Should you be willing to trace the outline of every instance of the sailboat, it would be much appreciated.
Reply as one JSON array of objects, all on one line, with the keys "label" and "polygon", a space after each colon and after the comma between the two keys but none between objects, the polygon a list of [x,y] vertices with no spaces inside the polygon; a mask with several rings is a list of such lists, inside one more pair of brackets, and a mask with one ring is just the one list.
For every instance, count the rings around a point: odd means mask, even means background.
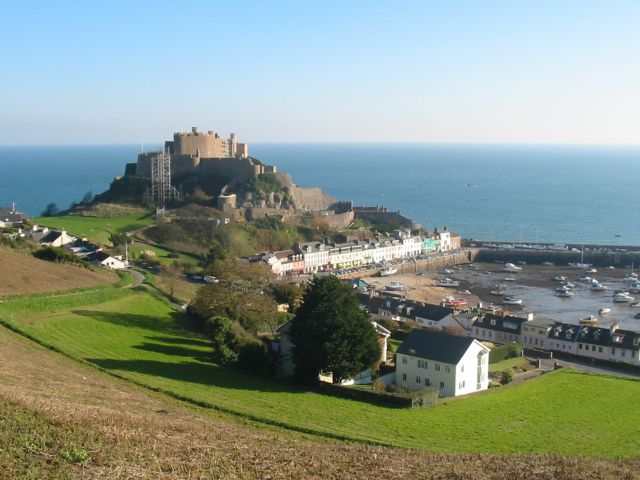
[{"label": "sailboat", "polygon": [[577,269],[587,269],[592,265],[584,263],[584,245],[582,245],[581,252],[581,261],[579,262],[573,262],[569,263],[570,268]]}]

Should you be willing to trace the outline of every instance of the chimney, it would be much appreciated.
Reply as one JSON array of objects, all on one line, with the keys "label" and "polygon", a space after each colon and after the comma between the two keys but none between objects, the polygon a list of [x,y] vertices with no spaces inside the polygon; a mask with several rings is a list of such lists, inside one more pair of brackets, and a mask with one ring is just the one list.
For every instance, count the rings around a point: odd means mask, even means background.
[{"label": "chimney", "polygon": [[16,213],[15,202],[12,202],[12,209],[11,213],[14,214]]},{"label": "chimney", "polygon": [[619,328],[619,324],[617,323],[613,323],[610,328],[610,334],[613,335]]},{"label": "chimney", "polygon": [[192,127],[192,132],[193,134],[197,134],[197,127]]},{"label": "chimney", "polygon": [[534,318],[534,313],[531,312],[527,314],[527,321],[532,321]]}]

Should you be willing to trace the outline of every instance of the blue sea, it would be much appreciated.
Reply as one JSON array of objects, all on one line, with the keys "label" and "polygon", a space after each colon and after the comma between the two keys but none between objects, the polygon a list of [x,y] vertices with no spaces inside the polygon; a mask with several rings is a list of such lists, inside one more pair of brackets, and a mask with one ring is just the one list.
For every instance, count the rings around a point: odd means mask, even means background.
[{"label": "blue sea", "polygon": [[[338,199],[351,200],[356,204],[381,205],[400,212],[427,228],[446,225],[466,238],[534,242],[591,243],[629,245],[640,245],[640,214],[638,210],[640,171],[640,147],[498,146],[414,144],[250,144],[251,155],[290,173],[299,186],[319,186]],[[15,201],[19,209],[37,216],[49,202],[54,202],[63,209],[89,192],[98,193],[106,189],[114,176],[122,175],[126,162],[135,162],[140,147],[136,145],[116,146],[0,146],[0,206]]]}]

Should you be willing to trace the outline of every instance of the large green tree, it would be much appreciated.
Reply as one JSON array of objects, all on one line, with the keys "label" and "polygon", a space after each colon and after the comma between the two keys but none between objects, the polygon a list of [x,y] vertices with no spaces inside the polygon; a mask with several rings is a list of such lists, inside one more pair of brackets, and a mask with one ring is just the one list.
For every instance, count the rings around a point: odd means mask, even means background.
[{"label": "large green tree", "polygon": [[380,350],[376,333],[367,313],[360,309],[352,289],[332,275],[320,278],[316,277],[303,297],[303,302],[292,321],[290,331],[293,348],[293,359],[295,366],[295,377],[299,382],[309,384],[317,382],[319,373],[332,373],[334,383],[339,383],[374,365],[380,357]]}]

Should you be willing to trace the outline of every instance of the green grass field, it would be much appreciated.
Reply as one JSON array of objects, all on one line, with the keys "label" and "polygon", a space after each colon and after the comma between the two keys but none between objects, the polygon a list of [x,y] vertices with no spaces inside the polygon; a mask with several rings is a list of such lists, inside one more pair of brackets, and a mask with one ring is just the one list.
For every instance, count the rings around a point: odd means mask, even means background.
[{"label": "green grass field", "polygon": [[25,300],[0,303],[0,317],[17,325],[32,336],[108,370],[149,386],[162,389],[248,418],[312,433],[440,452],[485,452],[550,453],[616,458],[637,456],[640,449],[640,438],[637,427],[640,423],[640,381],[582,374],[562,370],[519,385],[494,389],[472,396],[443,402],[433,409],[423,410],[394,409],[303,391],[262,378],[253,377],[210,363],[208,342],[188,332],[181,314],[171,311],[165,303],[141,291],[122,290],[122,294],[103,300],[89,296],[57,301],[47,307],[40,304],[35,312]]},{"label": "green grass field", "polygon": [[73,235],[89,239],[90,241],[102,244],[109,244],[109,234],[115,231],[133,231],[153,224],[154,220],[152,216],[94,217],[90,216],[68,215],[58,216],[34,218],[33,223],[59,229],[63,228],[68,232]]},{"label": "green grass field", "polygon": [[520,366],[526,365],[529,363],[527,359],[523,357],[516,357],[514,358],[507,359],[497,363],[489,364],[489,372],[492,373],[497,372],[501,372],[505,370],[513,369]]}]

